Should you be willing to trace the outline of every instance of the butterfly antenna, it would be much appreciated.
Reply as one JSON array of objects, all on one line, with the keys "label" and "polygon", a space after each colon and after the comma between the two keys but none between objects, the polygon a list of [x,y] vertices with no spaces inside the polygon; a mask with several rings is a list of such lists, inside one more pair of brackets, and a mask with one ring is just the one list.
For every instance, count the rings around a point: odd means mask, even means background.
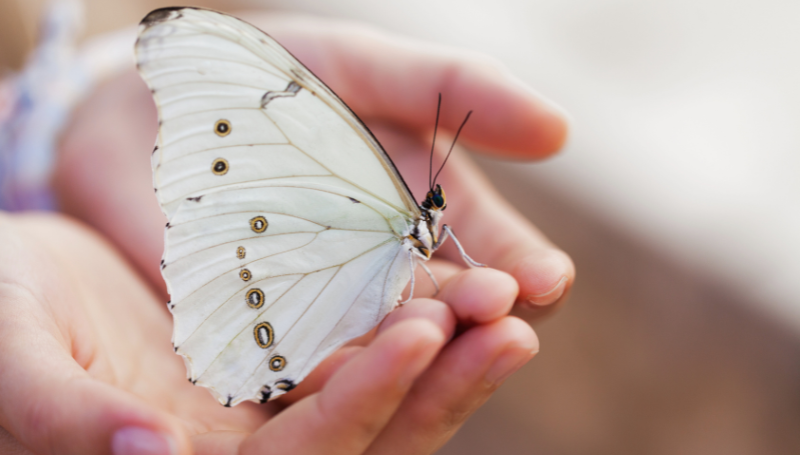
[{"label": "butterfly antenna", "polygon": [[442,97],[441,93],[439,93],[438,98],[437,111],[434,131],[429,163],[429,186],[432,192],[433,189],[432,172],[432,163],[433,159],[436,136],[438,128],[438,124],[439,120],[440,112]]},{"label": "butterfly antenna", "polygon": [[433,179],[431,186],[432,189],[435,184],[438,176],[444,167],[449,157],[452,152],[454,147],[461,132],[471,115],[473,111],[469,111],[464,120],[458,129],[451,146],[442,165],[437,173]]}]

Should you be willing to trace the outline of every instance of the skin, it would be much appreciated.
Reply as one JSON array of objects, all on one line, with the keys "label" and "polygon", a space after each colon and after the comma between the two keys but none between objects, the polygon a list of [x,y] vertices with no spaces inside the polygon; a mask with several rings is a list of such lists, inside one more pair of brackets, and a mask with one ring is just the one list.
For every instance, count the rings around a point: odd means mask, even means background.
[{"label": "skin", "polygon": [[[377,329],[332,355],[292,392],[266,406],[247,403],[231,408],[221,407],[207,391],[186,382],[184,366],[170,345],[171,318],[163,303],[168,299],[159,271],[165,220],[153,196],[148,158],[156,132],[156,113],[147,89],[133,72],[99,87],[76,114],[62,142],[54,183],[64,214],[0,215],[0,376],[0,453],[83,454],[429,454],[441,447],[504,380],[538,352],[538,339],[526,322],[508,315],[514,305],[529,309],[532,318],[561,304],[574,279],[573,263],[499,196],[458,146],[439,179],[449,198],[444,222],[452,225],[471,257],[493,268],[466,270],[455,248],[448,242],[429,264],[443,288],[434,301],[430,280],[418,269],[416,298],[389,315]],[[425,196],[431,131],[438,92],[444,100],[435,162],[441,162],[448,145],[445,132],[453,133],[469,108],[475,111],[462,135],[464,144],[494,156],[524,160],[548,157],[564,143],[567,127],[562,113],[487,58],[389,36],[360,26],[289,16],[252,15],[246,18],[268,31],[316,73],[362,117],[385,146],[417,197]],[[153,441],[133,452],[129,441]]]}]

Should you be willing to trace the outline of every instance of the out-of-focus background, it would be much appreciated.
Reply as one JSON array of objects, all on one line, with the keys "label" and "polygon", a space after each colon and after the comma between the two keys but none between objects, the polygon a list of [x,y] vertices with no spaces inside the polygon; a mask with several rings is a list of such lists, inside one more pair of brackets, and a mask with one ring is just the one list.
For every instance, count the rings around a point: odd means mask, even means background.
[{"label": "out-of-focus background", "polygon": [[[543,348],[538,358],[510,380],[439,454],[593,454],[800,454],[800,127],[800,2],[789,0],[526,0],[462,1],[264,0],[217,2],[210,0],[196,3],[227,11],[257,6],[359,20],[405,35],[477,50],[498,58],[529,84],[567,109],[572,115],[572,137],[561,155],[545,163],[523,164],[477,159],[505,195],[575,260],[579,275],[568,306],[554,316],[535,324]],[[43,0],[0,0],[0,71],[19,68],[35,41]],[[86,36],[135,24],[148,10],[173,3],[153,0],[87,0]]]}]

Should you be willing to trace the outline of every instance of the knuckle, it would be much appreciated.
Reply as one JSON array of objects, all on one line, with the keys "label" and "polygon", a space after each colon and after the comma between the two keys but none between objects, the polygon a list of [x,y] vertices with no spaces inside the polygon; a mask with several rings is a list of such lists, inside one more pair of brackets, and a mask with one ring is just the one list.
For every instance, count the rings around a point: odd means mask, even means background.
[{"label": "knuckle", "polygon": [[413,420],[419,424],[422,428],[426,428],[437,434],[448,434],[458,429],[480,406],[488,397],[492,390],[483,389],[479,391],[472,390],[462,395],[461,399],[450,401],[443,403],[437,403],[435,399],[430,398],[422,401],[427,401],[428,405],[417,407]]}]

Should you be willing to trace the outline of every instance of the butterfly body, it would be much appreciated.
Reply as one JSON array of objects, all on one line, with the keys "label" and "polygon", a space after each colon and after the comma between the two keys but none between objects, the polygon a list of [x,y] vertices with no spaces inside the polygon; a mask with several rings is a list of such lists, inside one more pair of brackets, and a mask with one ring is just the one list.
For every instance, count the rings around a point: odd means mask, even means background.
[{"label": "butterfly body", "polygon": [[331,352],[377,325],[398,303],[402,290],[413,277],[415,265],[430,258],[451,231],[438,235],[445,202],[443,190],[437,184],[419,206],[385,151],[367,128],[331,90],[268,35],[248,24],[225,14],[194,8],[169,8],[153,11],[143,20],[136,46],[137,67],[151,90],[159,112],[159,134],[152,158],[154,186],[167,222],[162,270],[170,295],[174,323],[173,344],[186,363],[190,382],[209,388],[219,402],[229,407],[245,400],[266,401],[289,391]]}]

